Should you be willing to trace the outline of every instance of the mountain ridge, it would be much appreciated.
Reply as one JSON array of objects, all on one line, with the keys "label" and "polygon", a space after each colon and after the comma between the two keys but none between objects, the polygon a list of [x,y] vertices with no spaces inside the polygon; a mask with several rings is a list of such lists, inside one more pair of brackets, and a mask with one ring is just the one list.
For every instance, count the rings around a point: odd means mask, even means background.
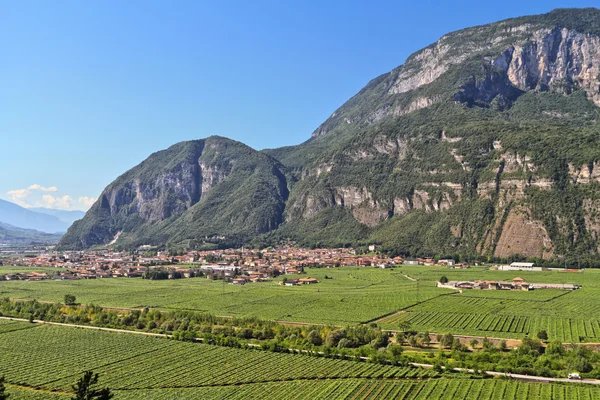
[{"label": "mountain ridge", "polygon": [[48,233],[62,233],[66,232],[70,224],[60,220],[55,216],[37,212],[22,207],[16,204],[0,199],[0,222],[24,229],[31,229]]},{"label": "mountain ridge", "polygon": [[[161,238],[154,242],[198,246],[213,237],[240,235],[234,243],[266,244],[290,238],[304,245],[362,245],[373,242],[381,244],[386,251],[405,254],[538,258],[572,257],[583,254],[591,259],[598,256],[597,240],[600,230],[596,192],[599,182],[600,139],[597,134],[600,91],[600,11],[596,9],[563,9],[537,16],[521,17],[453,32],[407,58],[406,63],[374,79],[319,126],[308,141],[296,146],[243,153],[256,158],[254,167],[262,166],[258,186],[246,185],[234,208],[222,201],[196,202],[187,208],[203,209],[192,217],[160,216],[147,238]],[[236,222],[234,217],[243,209],[246,216],[258,204],[244,194],[258,187],[272,203],[269,210]],[[218,192],[223,199],[238,186],[234,184]],[[226,158],[231,164],[239,163],[239,158]],[[248,223],[261,229],[244,229]],[[90,224],[92,231],[103,224]],[[95,245],[109,243],[106,237]],[[239,186],[244,180],[232,178]],[[68,248],[66,238],[60,244]],[[214,239],[213,245],[225,245]]]}]

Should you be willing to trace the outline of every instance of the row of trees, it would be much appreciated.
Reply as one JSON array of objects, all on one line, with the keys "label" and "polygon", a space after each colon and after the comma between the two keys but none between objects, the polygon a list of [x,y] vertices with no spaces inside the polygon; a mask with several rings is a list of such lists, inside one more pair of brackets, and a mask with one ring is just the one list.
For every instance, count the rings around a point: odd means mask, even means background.
[{"label": "row of trees", "polygon": [[[404,321],[395,337],[379,328],[376,324],[341,327],[321,326],[292,326],[255,318],[234,318],[218,317],[208,313],[179,310],[168,312],[150,309],[123,311],[106,310],[94,305],[66,307],[60,304],[41,303],[34,300],[26,302],[13,301],[6,298],[0,300],[0,311],[2,315],[48,321],[171,334],[173,338],[186,341],[200,340],[205,343],[233,347],[247,347],[279,352],[293,351],[328,357],[342,357],[356,359],[367,358],[374,362],[404,364],[410,361],[421,362],[434,362],[434,353],[404,355],[402,346],[432,347],[432,334],[414,331],[408,322]],[[445,359],[456,367],[551,376],[564,376],[571,372],[577,371],[591,377],[600,377],[600,353],[581,346],[567,348],[557,341],[544,346],[542,340],[547,340],[547,332],[538,332],[538,339],[524,338],[517,350],[508,350],[505,340],[494,344],[489,339],[471,340],[470,347],[451,334],[439,334],[435,337],[440,349],[437,360]]]}]

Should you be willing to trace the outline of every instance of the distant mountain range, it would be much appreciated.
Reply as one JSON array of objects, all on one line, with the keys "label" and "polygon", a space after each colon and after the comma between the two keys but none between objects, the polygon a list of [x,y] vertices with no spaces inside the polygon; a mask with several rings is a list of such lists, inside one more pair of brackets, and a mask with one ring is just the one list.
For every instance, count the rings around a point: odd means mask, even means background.
[{"label": "distant mountain range", "polygon": [[40,232],[35,230],[19,228],[8,224],[0,223],[0,246],[4,245],[13,246],[19,246],[39,244],[44,245],[49,245],[58,243],[62,235],[58,234]]},{"label": "distant mountain range", "polygon": [[67,250],[112,244],[123,247],[147,244],[203,248],[212,245],[268,244],[289,239],[306,246],[362,246],[374,242],[390,253],[414,255],[545,258],[591,265],[600,259],[600,9],[559,9],[543,15],[522,17],[456,31],[410,56],[404,64],[372,80],[316,129],[309,140],[296,146],[260,151],[220,136],[180,143],[152,155],[109,185],[83,219],[74,223],[59,245]]},{"label": "distant mountain range", "polygon": [[64,233],[75,220],[81,218],[84,213],[79,211],[66,211],[41,208],[35,209],[27,209],[8,201],[0,200],[0,223],[7,224],[17,228],[34,230],[49,233]]},{"label": "distant mountain range", "polygon": [[61,221],[66,223],[70,226],[72,224],[76,221],[83,218],[85,214],[85,212],[77,210],[61,210],[46,208],[29,208],[30,211],[32,211],[57,217]]}]

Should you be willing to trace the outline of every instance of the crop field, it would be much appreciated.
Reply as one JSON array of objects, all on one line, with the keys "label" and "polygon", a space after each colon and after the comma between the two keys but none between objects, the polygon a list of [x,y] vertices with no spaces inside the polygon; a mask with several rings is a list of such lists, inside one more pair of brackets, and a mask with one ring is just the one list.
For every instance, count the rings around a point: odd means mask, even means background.
[{"label": "crop field", "polygon": [[[546,330],[550,339],[566,342],[600,342],[600,274],[596,271],[587,271],[583,273],[540,272],[524,272],[519,275],[532,282],[566,283],[569,281],[583,285],[582,289],[575,291],[549,290],[519,291],[506,291],[466,290],[449,295],[430,299],[379,320],[383,327],[393,329],[402,321],[409,321],[412,327],[417,330],[494,337],[521,338],[527,334],[534,336],[541,330]],[[497,275],[506,273],[489,271],[480,275]],[[505,281],[513,277],[501,276]]]},{"label": "crop field", "polygon": [[[295,287],[280,286],[274,282],[252,283],[240,286],[199,278],[164,281],[151,281],[138,278],[117,278],[69,281],[10,281],[0,282],[0,296],[22,299],[34,299],[62,302],[65,294],[74,294],[78,302],[86,304],[92,303],[110,307],[143,307],[205,311],[220,315],[243,316],[256,316],[269,319],[335,324],[359,323],[375,319],[428,298],[432,298],[452,291],[436,288],[431,284],[417,288],[416,284],[396,271],[360,268],[310,269],[307,275],[320,279],[320,284]],[[326,275],[334,279],[324,279]]]},{"label": "crop field", "polygon": [[[83,370],[90,369],[99,373],[101,385],[110,387],[115,394],[115,399],[247,399],[262,398],[285,399],[449,399],[453,398],[470,399],[600,399],[600,388],[575,385],[525,383],[495,379],[470,379],[462,374],[453,380],[426,369],[386,366],[378,364],[220,347],[130,334],[122,334],[75,328],[30,324],[33,328],[0,333],[0,374],[6,377],[8,391],[16,399],[68,399],[70,387],[78,378]],[[12,324],[4,321],[0,326]]]},{"label": "crop field", "polygon": [[[396,329],[401,321],[409,320],[414,328],[423,331],[510,338],[522,338],[525,334],[534,335],[544,328],[551,338],[567,342],[600,342],[600,271],[592,270],[576,273],[549,271],[540,272],[492,271],[484,267],[474,267],[467,270],[455,270],[442,267],[400,266],[392,270],[350,267],[327,269],[306,269],[307,275],[320,279],[318,284],[299,287],[278,286],[276,281],[236,286],[201,278],[160,281],[121,278],[69,281],[12,281],[0,282],[0,296],[22,299],[35,299],[61,302],[65,294],[74,294],[80,303],[92,303],[110,307],[142,307],[207,311],[217,315],[250,316],[286,321],[343,325],[376,321],[388,329]],[[534,283],[571,283],[584,285],[582,289],[575,291],[552,290],[508,291],[466,290],[461,292],[435,287],[435,283],[443,274],[451,280],[510,280],[518,276]]]}]

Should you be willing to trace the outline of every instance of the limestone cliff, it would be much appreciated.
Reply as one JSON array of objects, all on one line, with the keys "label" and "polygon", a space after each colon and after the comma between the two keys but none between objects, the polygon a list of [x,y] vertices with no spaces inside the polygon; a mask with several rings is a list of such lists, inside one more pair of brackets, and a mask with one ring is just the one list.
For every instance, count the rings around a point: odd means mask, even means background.
[{"label": "limestone cliff", "polygon": [[259,152],[220,137],[183,143],[153,155],[107,187],[84,219],[73,226],[60,244],[65,248],[79,248],[110,243],[121,247],[148,244],[200,247],[216,237],[212,244],[220,246],[250,243],[264,245],[290,239],[307,246],[343,246],[378,242],[386,252],[415,255],[525,257],[599,260],[600,200],[600,11],[595,9],[561,9],[542,15],[516,18],[454,32],[410,56],[404,64],[372,80],[314,131],[311,139],[301,145]]},{"label": "limestone cliff", "polygon": [[276,228],[282,221],[283,208],[288,195],[287,180],[282,170],[283,166],[268,156],[259,153],[243,144],[219,137],[211,137],[207,139],[180,143],[154,154],[109,185],[83,219],[75,223],[60,242],[61,248],[84,248],[96,245],[116,245],[165,244],[174,241],[197,240],[202,237],[231,235],[238,236],[250,233],[262,233]]}]

